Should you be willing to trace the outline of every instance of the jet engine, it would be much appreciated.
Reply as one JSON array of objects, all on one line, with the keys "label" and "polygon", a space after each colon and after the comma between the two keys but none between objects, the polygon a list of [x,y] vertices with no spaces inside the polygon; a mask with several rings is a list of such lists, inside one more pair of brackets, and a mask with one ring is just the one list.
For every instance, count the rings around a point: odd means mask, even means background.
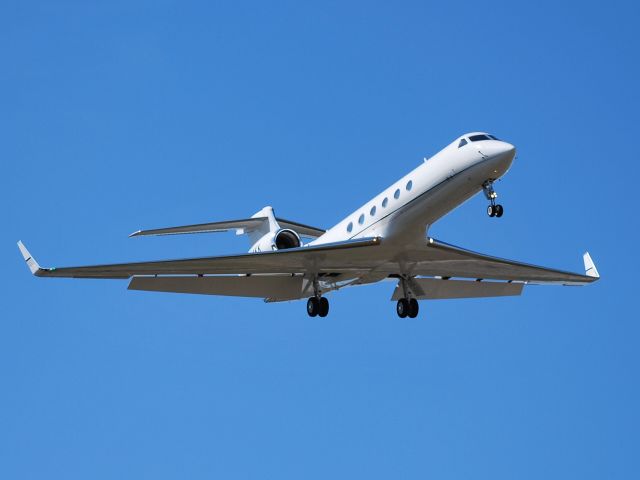
[{"label": "jet engine", "polygon": [[250,252],[260,252],[282,250],[300,247],[302,244],[299,235],[294,230],[288,229],[280,229],[274,233],[270,232],[265,235],[251,248]]}]

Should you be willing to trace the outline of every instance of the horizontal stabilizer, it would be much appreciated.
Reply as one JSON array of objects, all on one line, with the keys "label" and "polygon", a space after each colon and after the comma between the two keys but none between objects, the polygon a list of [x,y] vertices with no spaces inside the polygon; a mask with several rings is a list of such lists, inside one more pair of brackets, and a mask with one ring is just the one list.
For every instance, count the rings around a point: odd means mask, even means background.
[{"label": "horizontal stabilizer", "polygon": [[199,294],[264,298],[273,301],[291,300],[301,298],[303,279],[301,275],[296,276],[288,275],[258,275],[244,276],[208,276],[198,277],[176,276],[154,277],[134,276],[128,286],[129,290]]},{"label": "horizontal stabilizer", "polygon": [[[169,235],[182,234],[205,233],[222,232],[236,229],[239,230],[249,231],[261,227],[263,223],[269,221],[268,217],[254,217],[252,218],[226,221],[197,224],[173,227],[144,230],[139,230],[129,235],[131,237]],[[291,229],[297,232],[300,236],[313,237],[318,237],[325,233],[325,230],[282,219],[276,218],[277,221],[281,228]]]},{"label": "horizontal stabilizer", "polygon": [[[410,288],[413,292],[416,299],[439,299],[472,298],[511,296],[517,296],[521,294],[523,289],[524,283],[498,282],[485,282],[469,280],[448,280],[432,278],[415,278],[411,280]],[[400,281],[392,295],[392,300],[398,300],[404,296]]]},{"label": "horizontal stabilizer", "polygon": [[203,233],[222,232],[234,229],[245,229],[249,230],[261,226],[263,222],[267,220],[266,216],[254,218],[216,222],[189,225],[145,230],[139,230],[129,235],[130,237],[143,236],[150,236],[167,235],[182,234]]}]

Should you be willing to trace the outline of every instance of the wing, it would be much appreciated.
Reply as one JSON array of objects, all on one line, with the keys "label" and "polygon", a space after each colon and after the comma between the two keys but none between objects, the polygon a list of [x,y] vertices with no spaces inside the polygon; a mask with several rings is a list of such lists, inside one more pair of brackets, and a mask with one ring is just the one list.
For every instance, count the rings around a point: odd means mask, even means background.
[{"label": "wing", "polygon": [[429,237],[426,248],[420,247],[408,250],[404,256],[405,268],[413,275],[483,279],[515,281],[530,283],[574,285],[584,285],[598,280],[599,275],[589,254],[585,253],[583,257],[585,270],[584,274],[568,272],[495,257],[467,250]]},{"label": "wing", "polygon": [[17,243],[33,275],[44,277],[91,278],[102,278],[125,279],[135,275],[176,275],[249,274],[306,273],[362,271],[363,266],[370,269],[373,264],[370,260],[373,250],[379,248],[381,241],[380,237],[376,237],[312,246],[307,246],[277,251],[224,256],[103,265],[59,268],[41,268],[21,242]]},{"label": "wing", "polygon": [[391,243],[384,245],[380,237],[374,237],[277,251],[224,256],[91,266],[56,268],[41,268],[21,242],[17,243],[33,275],[45,277],[103,278],[128,278],[135,275],[214,275],[237,274],[328,274],[334,278],[383,278],[390,275],[426,276],[448,278],[454,277],[478,279],[503,280],[515,282],[574,285],[583,285],[596,281],[599,277],[596,267],[588,253],[584,255],[585,273],[581,274],[532,265],[473,252],[430,238],[424,244],[416,246],[395,245]]}]

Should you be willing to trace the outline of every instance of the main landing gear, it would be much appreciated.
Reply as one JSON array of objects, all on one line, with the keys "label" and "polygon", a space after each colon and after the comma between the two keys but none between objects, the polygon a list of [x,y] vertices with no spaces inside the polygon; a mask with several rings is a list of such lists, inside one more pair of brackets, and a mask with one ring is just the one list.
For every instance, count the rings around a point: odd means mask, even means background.
[{"label": "main landing gear", "polygon": [[418,315],[419,311],[419,306],[418,301],[414,298],[406,299],[408,298],[402,298],[398,300],[396,308],[397,314],[400,318],[404,318],[408,317],[410,318],[414,318]]},{"label": "main landing gear", "polygon": [[485,196],[490,202],[490,204],[487,208],[487,214],[491,217],[502,217],[504,210],[502,205],[496,203],[497,194],[493,188],[493,180],[487,180],[482,185]]},{"label": "main landing gear", "polygon": [[314,296],[310,297],[307,302],[307,312],[310,317],[317,317],[315,316],[325,317],[329,314],[329,303],[326,298],[321,296],[321,292],[318,281],[317,277],[313,277],[313,284]]},{"label": "main landing gear", "polygon": [[417,317],[419,310],[419,305],[417,300],[413,297],[414,293],[411,288],[410,279],[406,276],[400,276],[399,286],[402,290],[403,297],[398,300],[396,307],[397,315],[401,318],[407,318],[405,317],[413,318]]},{"label": "main landing gear", "polygon": [[307,302],[307,312],[310,317],[320,316],[321,317],[327,317],[329,310],[329,303],[326,297],[315,296],[309,298]]}]

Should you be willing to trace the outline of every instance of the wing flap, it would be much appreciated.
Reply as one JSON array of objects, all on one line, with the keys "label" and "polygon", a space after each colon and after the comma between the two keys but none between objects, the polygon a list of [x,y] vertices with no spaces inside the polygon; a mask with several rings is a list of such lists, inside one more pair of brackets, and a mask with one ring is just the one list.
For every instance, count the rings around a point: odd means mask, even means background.
[{"label": "wing flap", "polygon": [[205,276],[201,277],[187,276],[174,276],[152,277],[134,276],[128,286],[128,290],[199,294],[267,298],[273,301],[280,301],[301,298],[302,294],[303,277],[299,275],[295,276],[287,275],[257,275],[255,276]]},{"label": "wing flap", "polygon": [[[447,280],[432,278],[414,278],[412,288],[416,298],[420,300],[427,299],[448,299],[514,296],[521,295],[524,285],[523,283],[496,282],[483,282],[467,280]],[[399,283],[393,293],[392,300],[397,300],[403,297],[403,291]]]}]

